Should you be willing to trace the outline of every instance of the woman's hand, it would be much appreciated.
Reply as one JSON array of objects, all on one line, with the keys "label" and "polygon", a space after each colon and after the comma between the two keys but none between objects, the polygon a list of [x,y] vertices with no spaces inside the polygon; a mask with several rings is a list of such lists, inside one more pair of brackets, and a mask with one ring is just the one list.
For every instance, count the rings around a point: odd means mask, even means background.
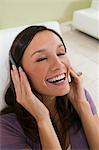
[{"label": "woman's hand", "polygon": [[11,70],[12,79],[14,84],[16,94],[16,98],[17,102],[23,106],[27,111],[31,113],[34,118],[36,119],[39,131],[40,138],[42,146],[42,149],[57,149],[61,150],[61,147],[58,139],[52,124],[49,116],[49,112],[45,105],[35,96],[31,90],[28,80],[23,70],[19,66],[19,73],[15,66],[13,66],[13,70]]},{"label": "woman's hand", "polygon": [[71,67],[70,72],[70,74],[72,78],[72,80],[70,84],[70,94],[69,92],[68,96],[75,109],[78,113],[78,114],[80,117],[83,127],[85,133],[89,146],[90,149],[92,150],[96,149],[97,150],[99,149],[99,119],[97,115],[98,114],[95,114],[93,115],[89,102],[86,99],[85,92],[83,86],[82,80],[79,75],[78,76],[76,72],[75,74],[75,72]]},{"label": "woman's hand", "polygon": [[28,112],[32,114],[36,120],[37,122],[42,120],[45,119],[49,118],[49,112],[45,105],[34,95],[32,91],[26,75],[24,71],[23,71],[21,67],[19,67],[18,71],[16,67],[16,66],[13,65],[12,67],[13,69],[11,70],[11,74],[15,89],[16,94],[16,98],[17,102],[23,106]]},{"label": "woman's hand", "polygon": [[89,105],[89,104],[86,99],[85,92],[83,86],[82,78],[79,76],[81,75],[79,75],[75,72],[73,68],[70,68],[69,72],[70,71],[71,80],[70,85],[70,91],[68,95],[67,95],[75,109],[78,113],[80,116],[80,106],[81,104],[85,104]]}]

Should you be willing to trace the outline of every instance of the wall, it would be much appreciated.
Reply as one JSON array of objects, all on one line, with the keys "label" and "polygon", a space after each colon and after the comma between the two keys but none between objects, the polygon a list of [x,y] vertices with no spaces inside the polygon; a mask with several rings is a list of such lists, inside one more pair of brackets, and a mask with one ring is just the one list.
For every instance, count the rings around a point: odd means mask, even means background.
[{"label": "wall", "polygon": [[60,22],[70,21],[72,19],[73,11],[77,9],[89,7],[90,5],[90,1],[92,0],[0,0],[0,28],[5,28],[14,27],[27,24],[42,22],[47,21],[56,20]]}]

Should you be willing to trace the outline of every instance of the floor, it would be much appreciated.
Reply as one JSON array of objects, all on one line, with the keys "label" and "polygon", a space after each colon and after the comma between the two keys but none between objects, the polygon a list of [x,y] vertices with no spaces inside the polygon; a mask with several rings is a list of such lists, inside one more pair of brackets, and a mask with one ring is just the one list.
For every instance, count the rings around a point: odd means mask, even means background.
[{"label": "floor", "polygon": [[68,54],[72,65],[76,71],[79,71],[83,73],[83,79],[84,87],[87,88],[91,95],[97,108],[97,110],[99,115],[99,40],[98,40],[79,31],[72,28],[70,24],[69,24],[64,23],[60,24],[60,27],[64,41],[66,45]]}]

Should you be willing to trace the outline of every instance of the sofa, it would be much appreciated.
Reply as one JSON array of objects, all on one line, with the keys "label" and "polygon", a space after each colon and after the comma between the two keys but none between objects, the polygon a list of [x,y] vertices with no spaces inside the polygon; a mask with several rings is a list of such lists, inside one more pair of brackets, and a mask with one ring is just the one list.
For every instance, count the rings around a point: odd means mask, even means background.
[{"label": "sofa", "polygon": [[33,25],[43,25],[49,28],[53,29],[61,35],[61,32],[59,23],[56,21],[51,21],[47,22],[43,22],[38,24],[33,24],[29,25],[21,26],[14,28],[4,29],[0,30],[0,111],[7,106],[6,105],[6,104],[4,100],[5,94],[7,89],[9,85],[10,79],[10,74],[9,59],[9,51],[11,46],[14,39],[17,35],[20,32],[27,27]]},{"label": "sofa", "polygon": [[74,28],[79,30],[91,36],[97,38],[95,39],[99,39],[99,0],[92,0],[91,3],[91,4],[90,8],[83,9],[74,11],[73,16],[72,24]]}]

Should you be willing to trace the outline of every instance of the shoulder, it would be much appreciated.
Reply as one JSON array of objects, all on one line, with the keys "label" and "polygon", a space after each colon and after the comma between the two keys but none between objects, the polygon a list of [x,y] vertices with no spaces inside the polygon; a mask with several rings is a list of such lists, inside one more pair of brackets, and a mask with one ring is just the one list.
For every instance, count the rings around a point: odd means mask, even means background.
[{"label": "shoulder", "polygon": [[2,139],[0,145],[1,148],[2,146],[2,149],[6,149],[8,147],[11,149],[16,147],[19,148],[23,148],[23,147],[25,143],[26,138],[24,134],[23,130],[20,125],[18,121],[17,120],[16,115],[13,113],[8,113],[10,114],[5,114],[0,116],[0,134],[1,138],[0,139]]},{"label": "shoulder", "polygon": [[88,91],[89,90],[83,89],[85,90],[85,94],[86,98],[89,103],[93,114],[97,114],[96,106],[95,105],[94,101],[92,97]]},{"label": "shoulder", "polygon": [[14,121],[17,122],[16,115],[13,113],[10,113],[6,114],[0,115],[0,123],[3,123],[1,122],[6,123],[10,123]]},{"label": "shoulder", "polygon": [[0,115],[0,124],[1,128],[5,126],[6,125],[8,125],[8,127],[15,127],[13,125],[17,124],[18,126],[17,118],[16,120],[16,115],[13,113],[10,113],[6,114]]},{"label": "shoulder", "polygon": [[7,130],[11,129],[9,130],[14,132],[17,131],[18,133],[18,131],[22,133],[23,133],[23,131],[18,121],[17,120],[16,115],[13,113],[8,113],[10,114],[5,114],[0,116],[0,123],[1,129],[5,128],[3,129],[9,129]]}]

